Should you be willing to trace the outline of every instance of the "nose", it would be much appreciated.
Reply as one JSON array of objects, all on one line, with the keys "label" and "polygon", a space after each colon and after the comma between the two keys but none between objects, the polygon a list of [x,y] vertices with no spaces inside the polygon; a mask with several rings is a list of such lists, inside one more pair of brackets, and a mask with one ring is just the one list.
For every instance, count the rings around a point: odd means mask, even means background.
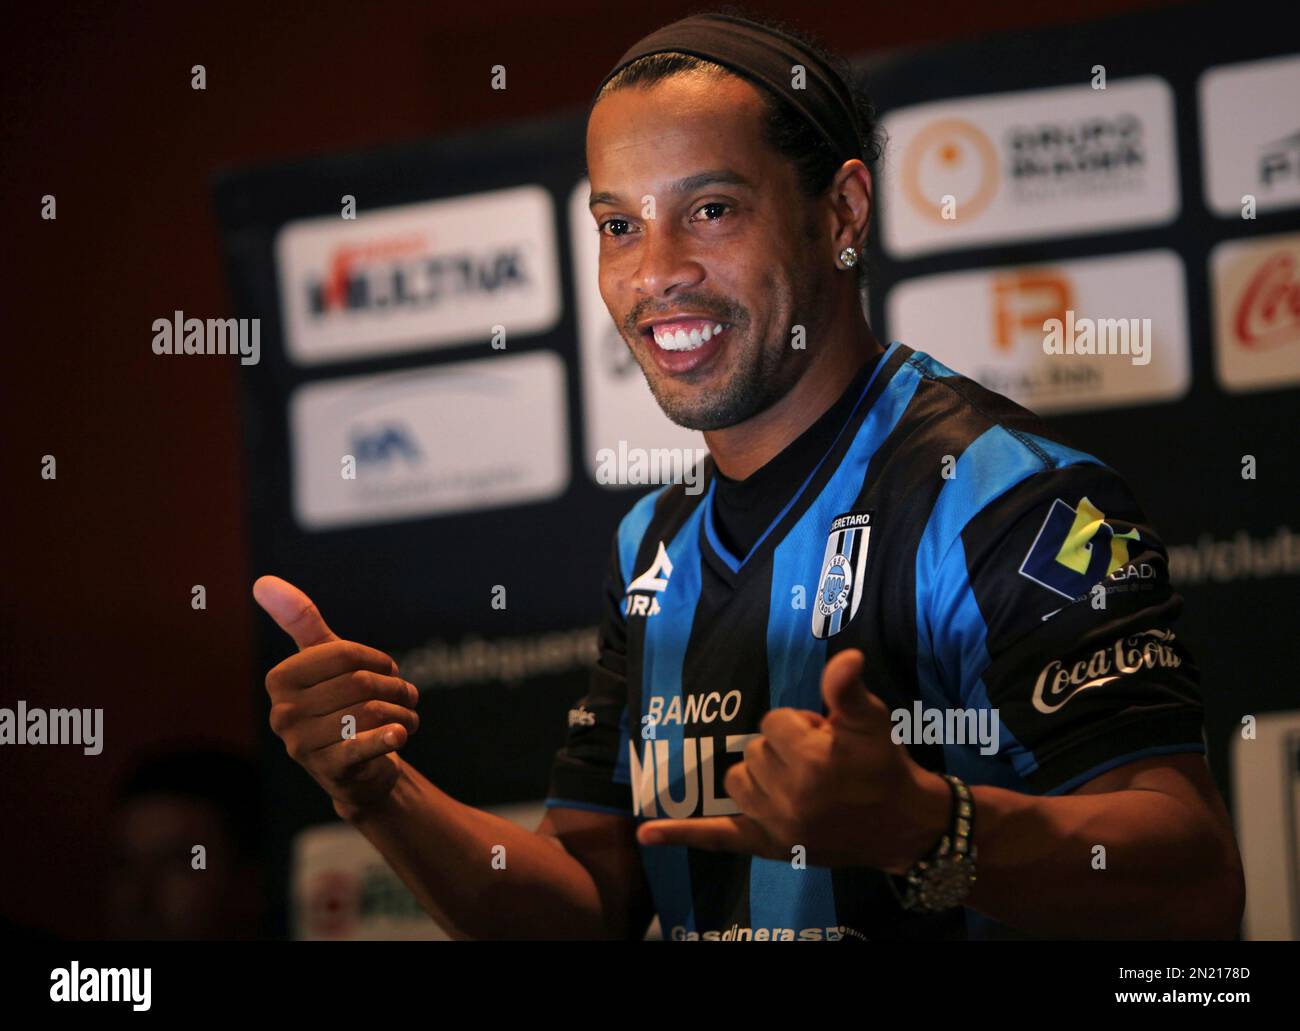
[{"label": "nose", "polygon": [[638,264],[631,282],[637,293],[647,296],[667,296],[677,288],[696,286],[703,278],[703,267],[691,258],[683,241],[670,225],[648,219],[638,251]]}]

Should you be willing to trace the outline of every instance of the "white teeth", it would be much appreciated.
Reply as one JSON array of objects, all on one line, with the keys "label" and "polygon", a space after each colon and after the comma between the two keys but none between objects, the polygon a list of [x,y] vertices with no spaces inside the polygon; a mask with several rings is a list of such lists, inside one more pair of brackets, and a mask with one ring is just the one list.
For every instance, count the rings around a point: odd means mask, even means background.
[{"label": "white teeth", "polygon": [[697,349],[724,329],[726,325],[718,323],[711,327],[707,326],[692,329],[689,334],[683,329],[678,329],[674,331],[655,329],[653,335],[657,344],[666,350],[675,351],[688,351]]}]

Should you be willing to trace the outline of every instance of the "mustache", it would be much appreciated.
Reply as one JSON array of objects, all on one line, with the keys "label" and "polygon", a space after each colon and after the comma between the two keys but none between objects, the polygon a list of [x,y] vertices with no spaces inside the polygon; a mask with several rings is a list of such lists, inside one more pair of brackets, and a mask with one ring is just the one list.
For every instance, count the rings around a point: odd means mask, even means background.
[{"label": "mustache", "polygon": [[647,304],[640,304],[633,308],[624,321],[624,327],[628,334],[635,334],[637,330],[637,323],[647,318],[670,315],[674,312],[684,310],[703,313],[716,321],[730,323],[734,326],[741,326],[748,318],[745,308],[733,303],[716,301],[700,303],[688,297],[682,297],[678,302],[670,307],[658,307]]}]

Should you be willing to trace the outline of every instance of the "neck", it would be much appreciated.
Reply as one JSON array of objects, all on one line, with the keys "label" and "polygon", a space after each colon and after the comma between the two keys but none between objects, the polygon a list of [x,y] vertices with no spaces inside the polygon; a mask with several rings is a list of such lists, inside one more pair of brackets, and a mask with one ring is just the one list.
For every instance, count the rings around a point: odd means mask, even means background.
[{"label": "neck", "polygon": [[860,315],[853,322],[843,345],[822,349],[812,360],[800,378],[787,394],[773,405],[742,423],[704,433],[703,437],[718,470],[730,479],[745,480],[777,455],[815,423],[842,395],[857,372],[867,360],[884,350]]}]

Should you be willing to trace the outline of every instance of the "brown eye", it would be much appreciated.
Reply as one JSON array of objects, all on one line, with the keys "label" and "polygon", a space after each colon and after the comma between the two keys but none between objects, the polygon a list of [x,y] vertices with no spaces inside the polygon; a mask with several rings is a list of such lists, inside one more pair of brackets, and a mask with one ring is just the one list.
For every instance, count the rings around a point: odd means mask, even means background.
[{"label": "brown eye", "polygon": [[[617,236],[626,235],[628,224],[627,220],[621,219],[607,219],[599,224],[598,230],[602,235]],[[616,231],[605,231],[608,226],[617,226],[622,228]]]},{"label": "brown eye", "polygon": [[706,212],[706,220],[711,221],[715,221],[723,216],[726,211],[730,210],[731,205],[721,202],[709,202],[702,205],[697,209],[697,213],[702,212]]}]

